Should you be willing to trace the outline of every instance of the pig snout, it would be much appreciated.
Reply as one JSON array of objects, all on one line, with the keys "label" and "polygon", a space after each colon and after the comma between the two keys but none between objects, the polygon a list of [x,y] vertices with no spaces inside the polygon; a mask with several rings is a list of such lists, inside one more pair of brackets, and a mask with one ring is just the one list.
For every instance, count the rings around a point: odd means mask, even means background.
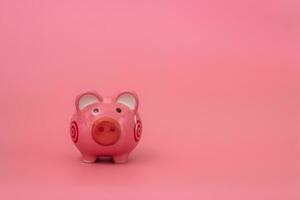
[{"label": "pig snout", "polygon": [[92,136],[95,142],[96,142],[101,145],[105,145],[106,146],[115,144],[119,139],[121,134],[121,129],[120,125],[115,119],[107,117],[103,117],[105,118],[101,118],[95,121],[92,128]]}]

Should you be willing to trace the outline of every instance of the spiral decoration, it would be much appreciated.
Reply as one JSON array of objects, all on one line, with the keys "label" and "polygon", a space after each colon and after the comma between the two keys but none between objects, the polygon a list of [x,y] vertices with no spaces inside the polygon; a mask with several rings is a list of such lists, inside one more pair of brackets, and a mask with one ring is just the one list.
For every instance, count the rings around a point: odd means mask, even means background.
[{"label": "spiral decoration", "polygon": [[138,142],[140,140],[142,132],[142,124],[140,120],[137,120],[136,125],[135,123],[134,135],[135,141]]},{"label": "spiral decoration", "polygon": [[70,130],[70,134],[73,142],[76,143],[78,140],[78,127],[76,122],[74,121],[72,122],[71,123]]}]

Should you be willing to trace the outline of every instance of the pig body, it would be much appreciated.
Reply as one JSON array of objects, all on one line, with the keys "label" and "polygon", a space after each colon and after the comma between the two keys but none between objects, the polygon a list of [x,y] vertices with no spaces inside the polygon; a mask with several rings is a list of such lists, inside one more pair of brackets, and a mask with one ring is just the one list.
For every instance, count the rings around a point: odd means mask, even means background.
[{"label": "pig body", "polygon": [[98,157],[111,157],[117,163],[123,163],[127,162],[129,154],[136,146],[141,138],[142,128],[142,124],[141,119],[137,111],[138,107],[138,96],[133,92],[126,91],[119,93],[116,97],[110,98],[102,98],[97,92],[86,92],[78,96],[77,97],[75,103],[76,111],[71,119],[70,130],[71,138],[76,147],[78,148],[82,155],[82,161],[91,163],[95,162]]}]

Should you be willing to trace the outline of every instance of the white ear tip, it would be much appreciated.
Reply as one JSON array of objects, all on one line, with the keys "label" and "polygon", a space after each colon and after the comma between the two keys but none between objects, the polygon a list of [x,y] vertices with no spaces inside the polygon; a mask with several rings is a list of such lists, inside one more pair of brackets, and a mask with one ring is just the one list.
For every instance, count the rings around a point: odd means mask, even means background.
[{"label": "white ear tip", "polygon": [[133,110],[135,110],[137,106],[137,102],[136,98],[131,94],[129,93],[125,93],[121,95],[120,95],[117,100],[117,102],[123,104]]},{"label": "white ear tip", "polygon": [[80,96],[79,105],[79,109],[81,110],[85,108],[87,106],[94,103],[99,102],[98,98],[95,96],[91,94],[87,94],[83,95],[81,98]]}]

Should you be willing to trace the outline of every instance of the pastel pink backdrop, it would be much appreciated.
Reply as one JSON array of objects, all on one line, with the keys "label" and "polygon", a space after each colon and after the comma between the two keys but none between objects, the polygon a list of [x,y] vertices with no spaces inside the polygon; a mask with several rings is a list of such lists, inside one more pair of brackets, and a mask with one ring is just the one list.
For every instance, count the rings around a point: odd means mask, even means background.
[{"label": "pastel pink backdrop", "polygon": [[[93,0],[81,1],[53,0],[49,1],[31,0],[18,1],[2,0],[0,4],[0,123],[1,127],[0,142],[0,199],[154,199],[282,199],[295,200],[300,198],[300,93],[300,4],[298,0],[223,1],[219,0],[207,1],[101,1]],[[142,141],[132,154],[127,165],[116,165],[109,163],[85,164],[80,161],[80,154],[71,142],[69,134],[69,121],[74,109],[74,99],[79,92],[86,89],[94,89],[103,95],[113,95],[123,88],[134,89],[140,96],[140,113],[143,119],[144,129]]]}]

